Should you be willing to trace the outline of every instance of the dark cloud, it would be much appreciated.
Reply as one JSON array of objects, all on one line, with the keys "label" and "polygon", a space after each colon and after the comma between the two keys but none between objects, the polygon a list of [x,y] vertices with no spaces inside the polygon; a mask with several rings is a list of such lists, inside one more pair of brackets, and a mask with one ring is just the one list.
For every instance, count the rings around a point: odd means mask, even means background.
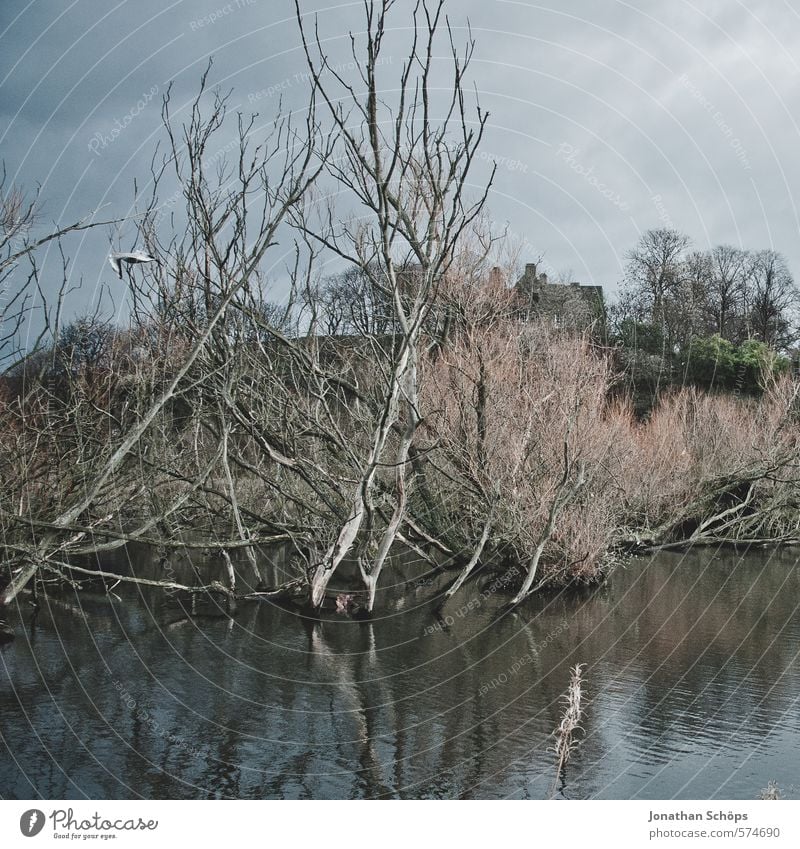
[{"label": "dark cloud", "polygon": [[[475,184],[498,164],[490,211],[526,244],[530,258],[544,252],[549,264],[611,287],[619,280],[623,255],[643,229],[668,223],[689,233],[698,246],[729,242],[755,248],[770,246],[785,253],[799,277],[798,214],[793,188],[797,181],[799,15],[786,4],[766,2],[643,3],[579,0],[550,4],[469,0],[448,5],[449,18],[461,38],[468,18],[477,44],[473,74],[483,107],[492,112]],[[65,5],[6,0],[0,5],[0,146],[12,178],[30,187],[40,183],[49,218],[64,221],[102,205],[106,215],[125,214],[131,207],[133,178],[146,183],[149,158],[160,131],[160,99],[172,79],[176,110],[187,102],[210,55],[215,56],[214,82],[234,90],[232,104],[269,118],[280,101],[292,109],[305,103],[306,88],[292,3],[287,0],[185,0],[178,2],[79,0]],[[360,1],[333,6],[304,4],[304,9],[320,12],[320,28],[336,61],[347,63],[348,29],[360,27]],[[108,275],[106,234],[91,233],[75,247],[76,268],[87,280],[87,298]],[[388,87],[398,72],[413,2],[399,0],[385,70]]]}]

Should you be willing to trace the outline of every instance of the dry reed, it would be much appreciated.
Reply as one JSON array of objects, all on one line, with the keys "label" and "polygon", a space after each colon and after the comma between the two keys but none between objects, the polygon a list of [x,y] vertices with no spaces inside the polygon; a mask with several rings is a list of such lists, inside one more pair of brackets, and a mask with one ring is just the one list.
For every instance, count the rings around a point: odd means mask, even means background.
[{"label": "dry reed", "polygon": [[555,752],[557,769],[549,797],[554,797],[559,779],[562,775],[565,767],[578,743],[575,735],[581,728],[582,710],[582,671],[585,664],[576,664],[570,671],[570,682],[568,690],[564,696],[565,706],[561,722],[559,726],[554,733],[556,738]]},{"label": "dry reed", "polygon": [[779,787],[774,780],[770,780],[768,783],[766,788],[762,789],[758,798],[761,800],[780,800],[781,798]]}]

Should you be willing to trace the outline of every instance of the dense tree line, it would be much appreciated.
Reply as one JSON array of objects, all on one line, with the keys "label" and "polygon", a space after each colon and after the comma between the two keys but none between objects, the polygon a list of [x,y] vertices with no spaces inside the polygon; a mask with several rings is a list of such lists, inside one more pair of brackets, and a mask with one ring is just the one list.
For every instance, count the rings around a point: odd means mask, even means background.
[{"label": "dense tree line", "polygon": [[722,244],[706,251],[692,250],[689,238],[674,229],[648,230],[628,254],[625,277],[617,304],[612,309],[614,340],[626,350],[625,359],[635,382],[650,389],[663,384],[690,383],[704,387],[753,392],[762,388],[764,375],[778,373],[789,368],[786,355],[798,339],[800,297],[783,255],[773,250],[750,251]]}]

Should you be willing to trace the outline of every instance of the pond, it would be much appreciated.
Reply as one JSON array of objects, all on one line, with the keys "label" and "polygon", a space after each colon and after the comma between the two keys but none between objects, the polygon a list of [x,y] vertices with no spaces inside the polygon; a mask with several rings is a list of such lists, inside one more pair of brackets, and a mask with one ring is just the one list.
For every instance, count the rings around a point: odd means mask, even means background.
[{"label": "pond", "polygon": [[[448,608],[445,628],[432,617],[432,597],[448,577],[425,578],[421,566],[405,562],[392,571],[397,584],[379,593],[380,614],[370,623],[334,615],[318,623],[266,602],[243,605],[233,620],[212,609],[188,617],[173,597],[120,584],[111,596],[96,592],[49,594],[35,617],[26,599],[9,615],[18,639],[0,650],[0,795],[4,798],[455,798],[572,798],[754,798],[773,779],[786,797],[800,798],[800,662],[800,593],[795,549],[742,553],[709,550],[634,560],[597,591],[536,597],[517,612],[496,619],[502,596],[490,578],[466,586]],[[559,722],[571,664],[585,663],[583,733],[561,780],[555,783],[554,730]],[[139,575],[149,564],[133,563]]]}]

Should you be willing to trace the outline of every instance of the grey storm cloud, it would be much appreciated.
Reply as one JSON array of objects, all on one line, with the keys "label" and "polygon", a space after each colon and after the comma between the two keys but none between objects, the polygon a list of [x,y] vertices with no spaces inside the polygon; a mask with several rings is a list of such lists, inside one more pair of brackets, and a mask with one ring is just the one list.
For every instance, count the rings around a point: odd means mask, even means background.
[{"label": "grey storm cloud", "polygon": [[[467,38],[467,23],[476,42],[472,78],[482,106],[491,115],[473,179],[476,187],[497,167],[489,213],[522,243],[527,260],[543,255],[549,267],[613,289],[620,280],[625,253],[644,229],[667,225],[685,231],[699,248],[725,242],[753,248],[770,247],[785,253],[795,274],[800,275],[799,219],[793,188],[797,181],[799,15],[785,2],[628,2],[576,0],[551,4],[512,0],[452,1],[445,6],[457,40]],[[212,83],[233,91],[231,105],[268,121],[278,107],[303,108],[308,92],[293,3],[286,0],[186,0],[177,2],[81,0],[60,4],[5,0],[0,6],[0,152],[11,180],[26,187],[40,186],[47,221],[67,222],[100,207],[104,219],[131,213],[134,181],[146,186],[154,146],[161,135],[160,101],[171,81],[177,111],[193,95],[208,58],[214,56]],[[111,278],[105,259],[109,238],[128,250],[135,233],[130,225],[116,233],[86,233],[73,247],[73,273],[84,278],[83,297],[90,298]],[[309,22],[318,11],[320,32],[334,58],[348,74],[348,30],[359,31],[362,2],[301,4]],[[401,67],[413,2],[397,0],[383,84],[391,89]],[[438,83],[445,91],[449,83],[443,67]]]}]

